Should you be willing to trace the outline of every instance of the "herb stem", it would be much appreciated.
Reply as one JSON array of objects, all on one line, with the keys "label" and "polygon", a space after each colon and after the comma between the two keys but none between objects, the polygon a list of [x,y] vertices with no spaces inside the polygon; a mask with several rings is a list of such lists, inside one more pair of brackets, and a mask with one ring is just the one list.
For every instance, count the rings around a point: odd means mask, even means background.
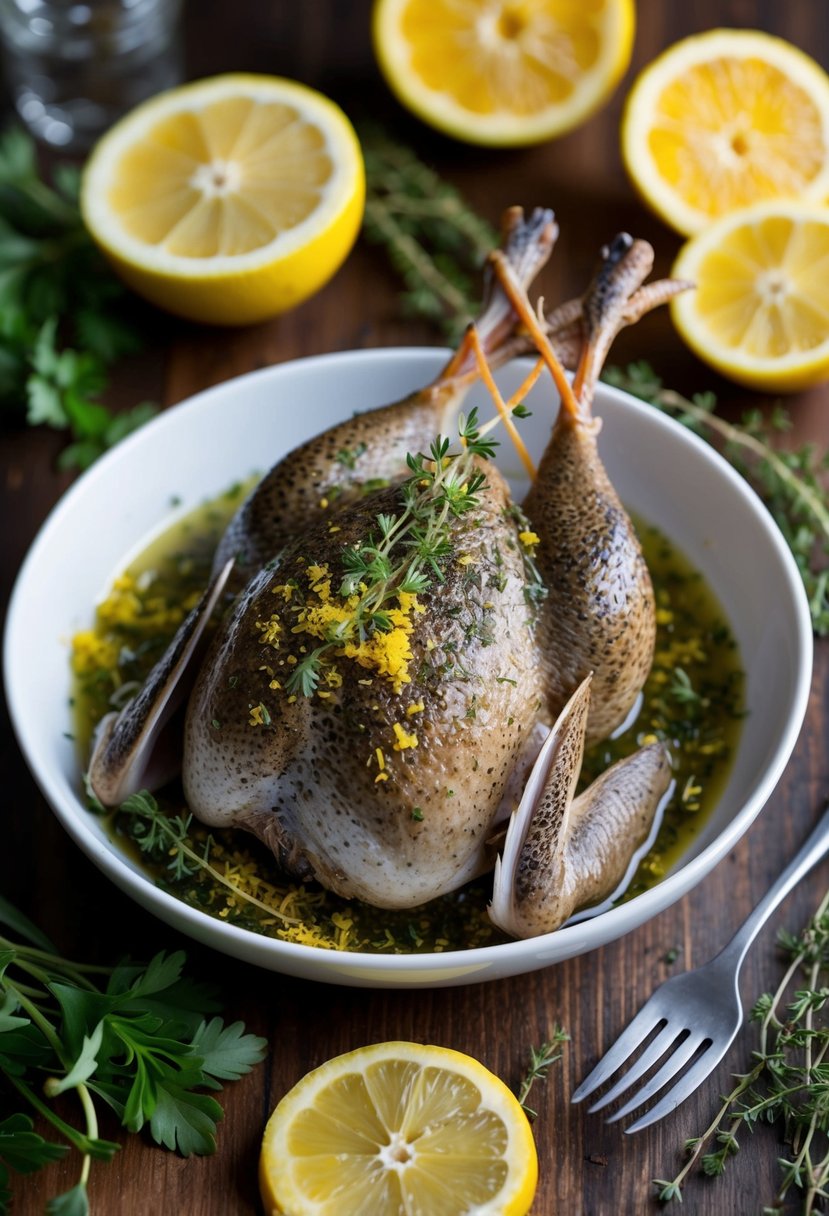
[{"label": "herb stem", "polygon": [[[741,1076],[737,1085],[725,1096],[712,1121],[699,1137],[689,1143],[692,1147],[688,1159],[671,1182],[678,1192],[685,1179],[697,1163],[711,1139],[719,1130],[733,1103],[756,1082],[762,1072],[763,1064],[759,1062],[750,1072]],[[733,1120],[726,1134],[733,1135],[740,1120]]]},{"label": "herb stem", "polygon": [[3,985],[6,990],[14,995],[19,1003],[44,1036],[57,1056],[66,1067],[66,1060],[63,1045],[59,1036],[48,1019],[43,1014],[37,1004],[16,984],[4,975]]},{"label": "herb stem", "polygon": [[191,846],[184,837],[185,829],[180,821],[172,820],[161,811],[154,799],[145,793],[139,793],[127,799],[121,806],[121,812],[150,824],[151,831],[145,840],[137,836],[137,843],[147,852],[156,847],[156,832],[161,832],[171,844],[174,857],[180,852],[198,869],[209,875],[212,879],[231,891],[234,895],[287,924],[299,924],[298,918],[288,916],[277,909],[238,887],[229,877],[218,869],[207,859],[206,852],[200,852]]},{"label": "herb stem", "polygon": [[[88,1088],[85,1083],[81,1082],[76,1087],[86,1122],[87,1135],[92,1140],[98,1140],[99,1130],[97,1118],[97,1113]],[[81,1173],[79,1181],[81,1186],[86,1187],[91,1167],[92,1159],[89,1153],[83,1153]]]},{"label": "herb stem", "polygon": [[658,394],[658,403],[666,406],[670,409],[684,411],[698,422],[716,431],[730,443],[748,450],[759,459],[771,466],[775,473],[789,488],[793,496],[801,501],[803,505],[817,520],[827,542],[829,542],[829,508],[816,492],[793,472],[779,453],[743,429],[710,412],[673,390],[663,389]]},{"label": "herb stem", "polygon": [[402,229],[386,206],[373,199],[368,199],[365,206],[365,222],[377,237],[394,249],[396,265],[403,275],[417,278],[449,312],[466,320],[470,319],[469,298],[443,274],[424,248],[415,238]]},{"label": "herb stem", "polygon": [[517,1097],[520,1105],[530,1119],[536,1118],[537,1112],[527,1105],[527,1100],[532,1089],[536,1082],[546,1080],[549,1068],[555,1062],[561,1059],[562,1054],[561,1050],[555,1050],[563,1043],[569,1041],[569,1036],[564,1029],[556,1025],[551,1038],[542,1043],[539,1048],[530,1047],[530,1063],[518,1089]]},{"label": "herb stem", "polygon": [[80,964],[70,960],[66,960],[50,952],[31,946],[22,946],[0,934],[0,948],[13,949],[16,955],[15,962],[25,959],[32,960],[35,964],[42,963],[50,971],[59,971],[77,985],[93,989],[94,985],[85,976],[90,975],[111,975],[112,968],[93,964]]},{"label": "herb stem", "polygon": [[59,1117],[51,1107],[41,1100],[31,1087],[18,1077],[4,1070],[5,1076],[24,1098],[59,1132],[82,1154],[88,1155],[90,1141],[85,1134],[78,1131]]}]

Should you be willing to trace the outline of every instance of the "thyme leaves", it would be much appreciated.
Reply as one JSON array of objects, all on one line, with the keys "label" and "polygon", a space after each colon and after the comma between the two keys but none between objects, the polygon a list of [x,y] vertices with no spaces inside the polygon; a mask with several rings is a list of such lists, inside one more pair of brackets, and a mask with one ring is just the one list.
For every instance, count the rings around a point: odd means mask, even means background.
[{"label": "thyme leaves", "polygon": [[527,1100],[536,1082],[545,1081],[550,1067],[562,1057],[561,1045],[569,1041],[570,1036],[564,1029],[556,1025],[550,1039],[545,1041],[538,1047],[531,1046],[529,1064],[519,1086],[517,1093],[519,1103],[531,1121],[537,1117],[537,1111],[530,1107]]},{"label": "thyme leaves", "polygon": [[829,452],[821,456],[808,444],[795,451],[781,449],[776,438],[791,427],[791,418],[781,405],[766,415],[757,409],[744,412],[739,426],[715,413],[716,399],[709,391],[688,398],[665,387],[653,368],[644,360],[623,367],[607,366],[603,378],[609,383],[642,398],[708,439],[715,436],[722,442],[725,457],[757,490],[787,541],[801,575],[808,600],[814,631],[821,636],[829,634],[829,501],[827,497],[827,473],[829,469]]},{"label": "thyme leaves", "polygon": [[296,664],[285,685],[288,694],[310,696],[317,690],[326,658],[349,644],[361,644],[375,635],[389,632],[393,627],[392,607],[402,596],[417,596],[444,579],[443,565],[453,552],[452,532],[454,521],[479,506],[487,475],[474,462],[493,458],[497,444],[480,430],[476,409],[458,416],[459,452],[452,452],[449,438],[439,435],[432,443],[428,453],[407,454],[409,474],[400,487],[398,511],[377,513],[374,520],[375,529],[356,545],[346,547],[341,555],[342,575],[338,593],[348,611],[333,618],[321,643]]},{"label": "thyme leaves", "polygon": [[761,1210],[772,1216],[779,1216],[793,1188],[802,1191],[801,1216],[813,1216],[825,1194],[829,1170],[829,1107],[827,1103],[827,1083],[829,1079],[829,1030],[821,1016],[829,1001],[829,891],[799,936],[782,932],[777,939],[787,965],[775,992],[763,993],[754,1004],[749,1020],[758,1026],[758,1040],[744,1071],[735,1075],[735,1082],[720,1104],[705,1131],[684,1143],[689,1157],[673,1179],[654,1179],[661,1202],[682,1201],[682,1186],[695,1167],[712,1179],[724,1173],[728,1160],[739,1151],[739,1136],[764,1124],[776,1126],[787,1143],[787,1152],[779,1157],[780,1181],[772,1202]]},{"label": "thyme leaves", "polygon": [[497,232],[465,203],[460,193],[424,163],[408,148],[398,144],[376,128],[361,132],[367,179],[367,193],[363,230],[367,241],[383,246],[392,265],[403,281],[402,306],[406,315],[420,317],[436,325],[449,340],[456,343],[479,306],[480,267],[497,243]]}]

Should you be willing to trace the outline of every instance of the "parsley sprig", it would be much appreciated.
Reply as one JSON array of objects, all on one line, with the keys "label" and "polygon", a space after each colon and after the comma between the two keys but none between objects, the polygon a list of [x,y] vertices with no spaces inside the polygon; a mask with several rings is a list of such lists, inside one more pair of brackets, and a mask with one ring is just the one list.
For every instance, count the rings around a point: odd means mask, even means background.
[{"label": "parsley sprig", "polygon": [[453,551],[452,522],[478,505],[486,477],[481,469],[475,469],[475,459],[488,460],[493,457],[498,443],[481,432],[476,408],[458,418],[458,433],[462,446],[460,452],[450,452],[450,439],[439,435],[432,443],[428,454],[407,454],[408,476],[399,489],[400,510],[396,513],[378,513],[375,517],[376,530],[356,545],[345,547],[341,556],[343,575],[338,592],[344,601],[358,596],[346,619],[332,624],[322,644],[309,653],[296,666],[286,682],[287,692],[309,696],[317,689],[326,655],[351,641],[363,642],[377,632],[388,632],[392,626],[388,609],[400,593],[422,594],[436,581],[443,581],[443,564]]},{"label": "parsley sprig", "polygon": [[[55,1216],[84,1216],[88,1211],[86,1188],[92,1160],[109,1160],[120,1146],[99,1136],[96,1099],[112,1109],[124,1128],[136,1133],[146,1126],[155,1142],[185,1155],[213,1153],[222,1108],[209,1091],[221,1091],[223,1081],[238,1079],[263,1057],[266,1040],[246,1033],[241,1022],[226,1025],[214,1014],[218,1007],[210,989],[183,976],[184,952],[158,954],[146,965],[124,961],[111,969],[63,959],[36,927],[0,896],[0,924],[15,936],[0,935],[0,1075],[27,1107],[39,1113],[64,1142],[49,1140],[34,1132],[31,1115],[18,1110],[0,1120],[0,1214],[7,1213],[11,1199],[11,1171],[25,1175],[65,1155],[72,1146],[83,1156],[78,1181],[70,1190],[51,1200],[47,1210]],[[68,1092],[76,1094],[82,1114],[82,1130],[59,1117],[50,1100]]]},{"label": "parsley sprig", "polygon": [[749,1018],[759,1026],[758,1040],[744,1071],[735,1075],[735,1083],[723,1099],[706,1131],[684,1143],[689,1158],[673,1179],[653,1180],[662,1203],[682,1199],[682,1188],[690,1172],[698,1165],[709,1178],[722,1175],[730,1158],[738,1153],[740,1133],[771,1124],[786,1143],[786,1151],[778,1157],[781,1173],[779,1186],[769,1205],[759,1209],[768,1216],[780,1216],[793,1188],[802,1191],[800,1211],[805,1216],[822,1209],[829,1179],[829,1106],[827,1102],[829,1079],[829,1027],[824,1016],[829,996],[829,892],[799,936],[781,932],[778,941],[788,965],[774,993],[764,993],[755,1003]]},{"label": "parsley sprig", "polygon": [[84,467],[156,412],[146,402],[115,416],[99,400],[106,386],[108,364],[141,348],[139,305],[108,267],[87,234],[77,204],[79,176],[74,167],[58,166],[51,185],[39,173],[33,140],[17,128],[0,135],[0,412],[9,416],[23,409],[30,425],[46,425],[68,433],[71,441],[59,457],[63,468]]}]

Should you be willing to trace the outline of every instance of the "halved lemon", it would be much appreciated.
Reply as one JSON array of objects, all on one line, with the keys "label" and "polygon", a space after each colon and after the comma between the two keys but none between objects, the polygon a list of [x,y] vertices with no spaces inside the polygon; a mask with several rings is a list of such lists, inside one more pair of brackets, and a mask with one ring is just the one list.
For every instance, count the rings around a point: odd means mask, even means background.
[{"label": "halved lemon", "polygon": [[194,320],[227,325],[251,323],[284,311],[310,296],[332,276],[351,249],[361,222],[365,191],[363,161],[357,137],[341,109],[318,92],[286,79],[231,73],[170,90],[139,106],[113,127],[93,149],[82,180],[81,211],[92,236],[128,285],[158,306]]},{"label": "halved lemon", "polygon": [[785,41],[760,31],[720,29],[682,40],[669,48],[639,75],[630,91],[622,121],[622,154],[628,174],[645,201],[670,225],[684,234],[694,234],[716,218],[733,210],[775,197],[796,197],[822,201],[829,197],[829,77],[809,56]]},{"label": "halved lemon", "polygon": [[757,205],[728,215],[686,243],[673,267],[672,275],[696,282],[697,288],[671,300],[672,317],[681,335],[700,358],[736,382],[766,391],[792,392],[829,379],[829,206],[783,201]]},{"label": "halved lemon", "polygon": [[332,1059],[304,1077],[278,1104],[265,1129],[260,1160],[260,1186],[267,1216],[405,1216],[406,1212],[435,1216],[527,1216],[537,1184],[537,1156],[529,1123],[514,1094],[493,1074],[471,1057],[450,1049],[408,1042],[388,1042],[365,1047]]},{"label": "halved lemon", "polygon": [[484,145],[521,145],[542,141],[571,130],[595,111],[609,96],[629,64],[635,23],[633,0],[464,0],[376,0],[373,16],[373,37],[376,56],[387,82],[402,103],[429,124],[461,140]]}]

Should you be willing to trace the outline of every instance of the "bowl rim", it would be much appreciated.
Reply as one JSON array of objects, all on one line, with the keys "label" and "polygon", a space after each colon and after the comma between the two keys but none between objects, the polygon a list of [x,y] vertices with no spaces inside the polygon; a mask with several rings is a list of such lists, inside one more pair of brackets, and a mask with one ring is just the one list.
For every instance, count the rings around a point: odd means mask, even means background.
[{"label": "bowl rim", "polygon": [[[79,495],[85,495],[113,464],[129,460],[133,447],[141,445],[148,430],[183,424],[184,417],[213,398],[294,367],[332,367],[339,363],[428,362],[448,355],[444,348],[419,346],[350,350],[307,356],[247,372],[201,390],[162,413],[107,452],[58,499],[38,531],[18,571],[8,606],[3,643],[4,684],[11,722],[26,763],[48,804],[72,839],[112,882],[160,919],[230,955],[273,970],[282,970],[327,982],[348,983],[348,970],[357,970],[366,978],[395,985],[395,976],[449,971],[467,972],[461,983],[492,978],[487,972],[494,966],[496,975],[513,974],[589,952],[650,920],[697,884],[739,840],[768,801],[794,749],[807,708],[812,678],[813,634],[807,598],[794,558],[777,525],[752,487],[711,445],[668,415],[616,387],[600,382],[596,393],[648,418],[648,423],[697,448],[758,518],[786,573],[796,612],[797,675],[786,725],[752,793],[714,839],[696,855],[647,891],[594,917],[573,923],[541,936],[452,951],[393,954],[330,950],[260,935],[213,917],[157,887],[148,876],[131,866],[115,846],[107,847],[83,816],[79,795],[67,802],[54,772],[41,769],[18,703],[21,693],[14,681],[13,646],[21,631],[30,570]],[[506,954],[527,964],[499,971],[497,963]]]}]

